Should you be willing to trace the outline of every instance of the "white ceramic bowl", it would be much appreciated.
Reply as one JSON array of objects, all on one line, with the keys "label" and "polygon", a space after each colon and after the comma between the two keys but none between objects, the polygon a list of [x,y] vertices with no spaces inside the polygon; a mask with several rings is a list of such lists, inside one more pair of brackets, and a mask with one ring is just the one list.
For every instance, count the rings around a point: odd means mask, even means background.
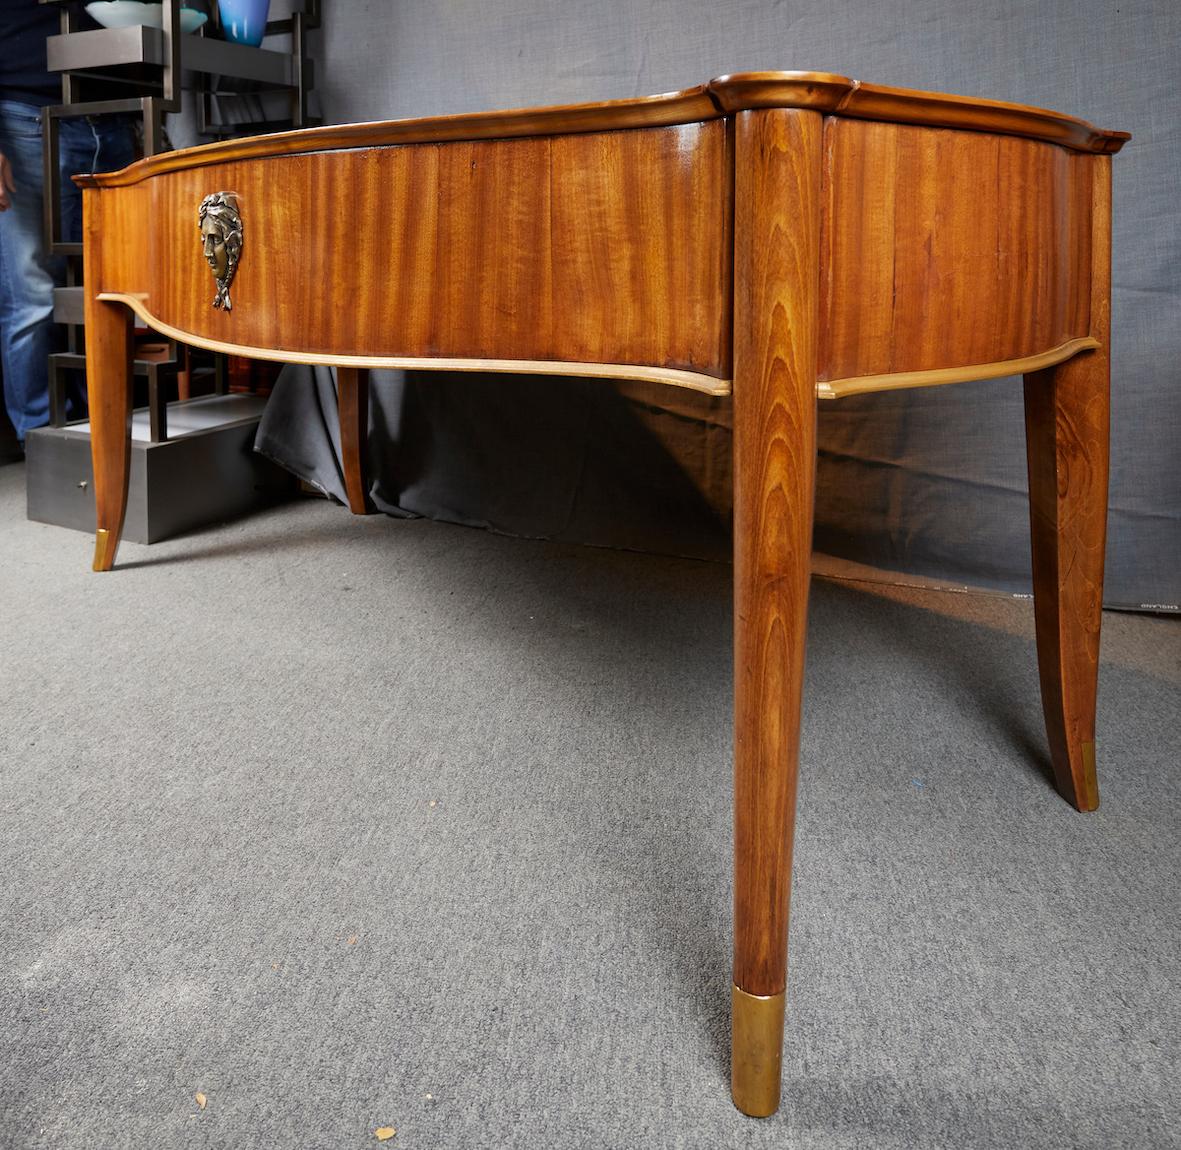
[{"label": "white ceramic bowl", "polygon": [[[144,3],[139,0],[96,0],[85,5],[85,10],[93,19],[104,27],[115,28],[143,25],[159,28],[163,26],[163,7],[161,3]],[[195,9],[182,7],[180,11],[182,32],[190,33],[201,27],[208,18],[205,13]]]}]

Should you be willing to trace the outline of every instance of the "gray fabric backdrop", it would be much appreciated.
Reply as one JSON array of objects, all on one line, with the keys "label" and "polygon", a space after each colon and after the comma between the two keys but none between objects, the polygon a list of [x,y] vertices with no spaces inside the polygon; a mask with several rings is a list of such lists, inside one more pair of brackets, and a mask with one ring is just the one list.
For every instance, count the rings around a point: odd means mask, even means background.
[{"label": "gray fabric backdrop", "polygon": [[[365,120],[636,96],[684,87],[733,70],[826,69],[869,81],[1037,104],[1135,134],[1114,163],[1113,455],[1107,577],[1108,604],[1176,610],[1181,599],[1181,465],[1175,444],[1181,424],[1181,217],[1176,206],[1181,173],[1181,6],[1173,0],[1123,4],[1079,0],[1042,3],[917,0],[827,1],[597,0],[574,4],[527,0],[433,2],[429,0],[327,0],[319,45],[319,97],[327,121]],[[817,547],[866,563],[1015,591],[1029,590],[1029,559],[1021,388],[1015,380],[853,398],[821,407]],[[375,481],[381,505],[519,531],[706,554],[717,553],[726,526],[700,514],[717,503],[714,490],[688,497],[688,536],[669,490],[653,503],[640,474],[632,491],[583,492],[580,501],[602,510],[602,520],[575,516],[555,526],[552,495],[563,452],[537,455],[533,484],[521,472],[533,456],[520,445],[497,449],[510,414],[484,411],[489,389],[473,380],[440,380],[429,405],[439,418],[420,418],[412,430],[428,437],[447,423],[447,406],[464,417],[445,450],[420,449],[415,476]],[[582,467],[598,404],[620,408],[608,385],[567,391],[581,439],[563,456]],[[377,411],[388,413],[381,435],[396,442],[406,431],[398,399],[430,383],[386,378]],[[268,451],[285,455],[274,434],[308,398],[310,387],[290,385],[280,391]],[[685,431],[674,456],[716,432],[716,411],[674,415]],[[622,400],[667,447],[644,397]],[[488,488],[514,473],[512,511],[499,496],[490,511]],[[636,520],[615,535],[605,524],[630,516]],[[330,470],[310,473],[331,490]],[[610,454],[611,442],[596,438],[597,450]]]}]

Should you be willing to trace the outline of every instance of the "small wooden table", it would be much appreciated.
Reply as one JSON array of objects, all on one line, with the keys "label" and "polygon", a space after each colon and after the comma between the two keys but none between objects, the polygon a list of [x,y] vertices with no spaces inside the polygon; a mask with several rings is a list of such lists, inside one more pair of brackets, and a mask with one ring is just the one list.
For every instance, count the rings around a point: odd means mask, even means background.
[{"label": "small wooden table", "polygon": [[78,179],[84,189],[86,322],[97,522],[96,571],[113,566],[128,487],[131,317],[189,344],[257,358],[337,365],[349,503],[364,512],[363,452],[369,367],[450,368],[647,379],[734,398],[735,893],[732,1093],[745,1113],[770,1115],[779,1102],[791,865],[813,500],[817,398],[1024,374],[1037,642],[1044,709],[1058,790],[1081,811],[1097,807],[1094,726],[1108,475],[1110,236],[1110,158],[1128,138],[1055,113],[996,102],[886,88],[818,72],[735,74],[680,93],[611,103],[314,129],[223,143],[153,157],[113,174]]}]

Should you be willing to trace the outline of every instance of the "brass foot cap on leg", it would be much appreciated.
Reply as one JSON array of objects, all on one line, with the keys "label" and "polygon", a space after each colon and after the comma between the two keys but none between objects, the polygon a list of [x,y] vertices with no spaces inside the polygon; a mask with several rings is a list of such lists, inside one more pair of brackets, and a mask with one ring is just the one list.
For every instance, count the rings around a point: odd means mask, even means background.
[{"label": "brass foot cap on leg", "polygon": [[93,571],[109,571],[113,565],[116,545],[112,540],[111,532],[106,529],[98,529],[96,533]]},{"label": "brass foot cap on leg", "polygon": [[771,1116],[779,1107],[785,1004],[785,992],[770,996],[752,996],[733,984],[732,989],[732,1051],[731,1078],[732,1098],[737,1108],[747,1115],[761,1117]]}]

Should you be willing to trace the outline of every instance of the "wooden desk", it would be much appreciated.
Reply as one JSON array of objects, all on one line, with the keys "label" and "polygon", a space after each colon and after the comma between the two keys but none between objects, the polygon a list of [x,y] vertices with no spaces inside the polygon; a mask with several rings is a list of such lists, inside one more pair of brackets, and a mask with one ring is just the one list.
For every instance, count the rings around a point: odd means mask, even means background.
[{"label": "wooden desk", "polygon": [[[534,372],[648,379],[734,398],[735,897],[732,1086],[735,1103],[748,1114],[771,1114],[779,1102],[791,864],[813,499],[817,397],[1024,374],[1038,653],[1045,715],[1058,790],[1081,811],[1096,808],[1094,721],[1108,476],[1110,158],[1128,138],[1058,114],[1013,105],[878,87],[819,72],[732,75],[680,93],[614,103],[314,129],[163,154],[111,175],[84,178],[86,312],[97,522],[96,571],[112,567],[123,521],[128,479],[129,343],[132,311],[154,329],[191,344],[258,358],[338,365],[349,503],[364,511],[365,370],[378,366]],[[237,272],[215,308],[214,264],[224,273],[228,251]]]}]

